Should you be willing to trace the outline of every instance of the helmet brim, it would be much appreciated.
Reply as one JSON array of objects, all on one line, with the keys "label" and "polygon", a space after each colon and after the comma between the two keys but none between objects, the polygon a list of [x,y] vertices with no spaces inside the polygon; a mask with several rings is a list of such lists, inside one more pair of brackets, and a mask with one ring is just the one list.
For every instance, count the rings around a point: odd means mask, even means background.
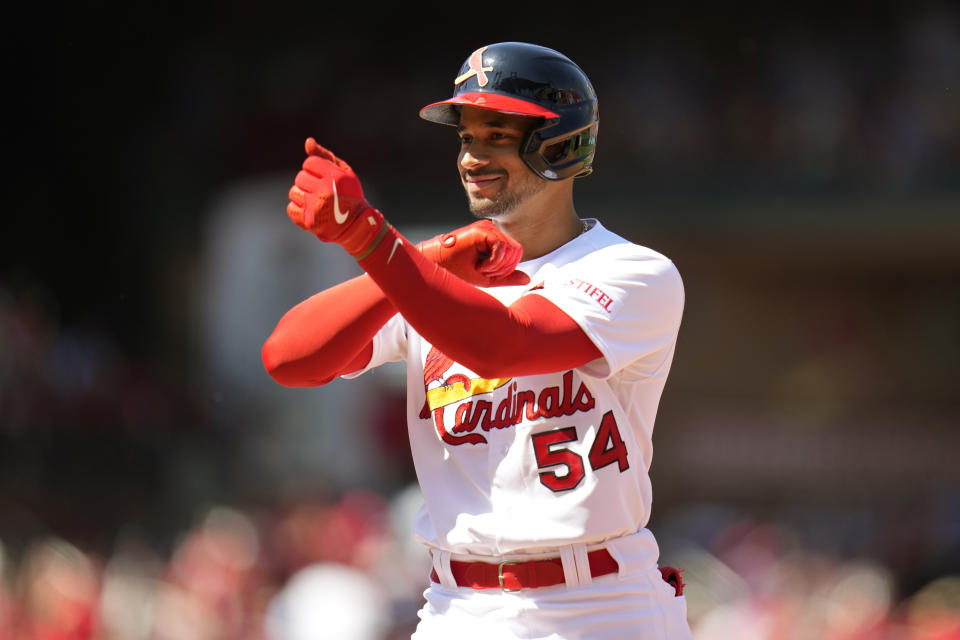
[{"label": "helmet brim", "polygon": [[420,117],[426,120],[443,124],[454,125],[459,125],[459,112],[457,107],[464,106],[470,106],[510,114],[551,119],[561,118],[559,114],[534,103],[517,98],[501,94],[481,92],[470,92],[457,95],[449,99],[431,104],[422,108],[419,113]]}]

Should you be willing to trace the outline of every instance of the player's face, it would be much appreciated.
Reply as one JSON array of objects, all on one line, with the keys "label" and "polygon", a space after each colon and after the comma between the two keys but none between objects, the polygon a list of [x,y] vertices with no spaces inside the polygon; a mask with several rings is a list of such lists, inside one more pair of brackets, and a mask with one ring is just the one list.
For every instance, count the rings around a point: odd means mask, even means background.
[{"label": "player's face", "polygon": [[519,147],[524,135],[534,120],[528,117],[507,114],[466,106],[462,108],[458,132],[460,140],[458,167],[472,213],[479,218],[491,218],[509,212],[533,195],[543,190],[548,183],[531,171],[519,156]]}]

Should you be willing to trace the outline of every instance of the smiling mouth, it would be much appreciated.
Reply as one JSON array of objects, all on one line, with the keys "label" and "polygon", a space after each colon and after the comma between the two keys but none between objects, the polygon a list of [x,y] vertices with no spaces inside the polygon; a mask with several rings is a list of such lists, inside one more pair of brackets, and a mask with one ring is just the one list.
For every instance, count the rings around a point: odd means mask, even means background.
[{"label": "smiling mouth", "polygon": [[491,185],[501,179],[504,175],[496,173],[489,174],[469,174],[464,176],[464,181],[468,189],[468,190],[475,191],[481,190]]}]

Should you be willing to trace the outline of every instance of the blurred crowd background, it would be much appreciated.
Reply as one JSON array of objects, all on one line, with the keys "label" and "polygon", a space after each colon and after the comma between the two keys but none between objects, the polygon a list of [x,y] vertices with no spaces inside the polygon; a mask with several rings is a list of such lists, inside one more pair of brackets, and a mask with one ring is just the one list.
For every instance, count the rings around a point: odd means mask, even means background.
[{"label": "blurred crowd background", "polygon": [[687,306],[672,375],[666,388],[655,433],[653,529],[667,564],[682,567],[696,640],[955,640],[960,637],[960,12],[955,2],[832,3],[822,9],[757,2],[719,6],[519,7],[336,6],[253,2],[26,8],[3,25],[6,125],[0,281],[0,640],[391,640],[410,637],[429,570],[424,552],[411,540],[410,521],[420,500],[405,435],[403,371],[390,368],[318,389],[285,389],[270,381],[260,362],[260,346],[284,311],[308,295],[357,273],[355,263],[297,230],[285,217],[286,191],[302,160],[303,139],[312,135],[353,164],[372,203],[413,240],[470,222],[456,177],[454,132],[419,120],[419,107],[449,95],[460,62],[479,45],[523,39],[560,49],[587,70],[601,98],[597,172],[577,185],[578,213],[672,257],[686,280]]}]

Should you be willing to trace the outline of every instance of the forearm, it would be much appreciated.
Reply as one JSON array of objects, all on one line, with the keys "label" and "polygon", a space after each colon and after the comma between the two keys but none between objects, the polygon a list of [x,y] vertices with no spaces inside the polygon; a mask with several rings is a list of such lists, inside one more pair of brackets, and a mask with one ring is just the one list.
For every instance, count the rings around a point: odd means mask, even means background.
[{"label": "forearm", "polygon": [[326,383],[340,375],[360,369],[368,363],[372,350],[372,340],[377,331],[398,311],[369,276],[362,275],[314,295],[295,306],[283,316],[262,348],[262,357],[265,368],[274,380],[286,386],[318,386]]},{"label": "forearm", "polygon": [[579,366],[599,356],[600,352],[574,321],[540,296],[527,296],[507,307],[494,297],[437,266],[423,256],[394,229],[390,229],[375,251],[359,262],[361,266],[411,325],[432,344],[449,357],[485,377],[524,375],[549,372]]},{"label": "forearm", "polygon": [[[513,272],[523,248],[502,234],[494,224],[463,229],[427,248],[434,258],[467,276],[458,276],[434,263],[394,229],[366,202],[357,176],[347,163],[309,137],[304,145],[307,157],[289,193],[288,216],[300,227],[325,242],[336,242],[359,262],[373,282],[351,283],[365,292],[360,304],[352,291],[344,297],[339,287],[305,303],[282,320],[275,333],[264,349],[264,364],[278,382],[297,385],[322,383],[366,364],[372,352],[370,340],[396,310],[423,336],[445,354],[483,376],[519,375],[550,372],[578,366],[601,355],[590,339],[571,318],[538,295],[526,296],[508,307],[469,282],[506,286],[530,281],[524,273]],[[326,315],[335,309],[337,318]]]}]

